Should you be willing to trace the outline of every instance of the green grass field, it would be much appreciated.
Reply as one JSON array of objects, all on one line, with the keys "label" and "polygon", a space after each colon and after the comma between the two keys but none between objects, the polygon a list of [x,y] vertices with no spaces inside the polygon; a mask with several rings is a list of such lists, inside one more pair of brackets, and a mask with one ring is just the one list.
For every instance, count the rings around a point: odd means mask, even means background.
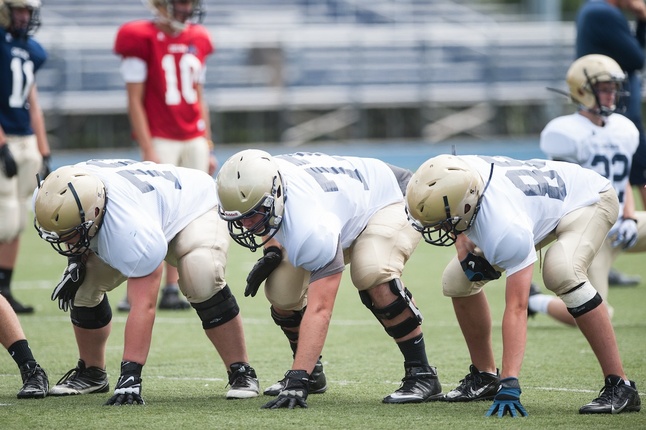
[{"label": "green grass field", "polygon": [[[526,355],[520,380],[523,391],[522,401],[529,413],[529,418],[484,418],[489,402],[462,404],[431,403],[412,405],[384,405],[380,399],[397,388],[403,373],[403,361],[397,347],[362,303],[346,274],[340,291],[323,356],[329,387],[327,394],[310,396],[308,409],[270,411],[259,409],[269,398],[263,396],[249,400],[226,400],[226,373],[221,361],[204,334],[195,312],[158,312],[151,352],[143,373],[145,406],[121,407],[102,407],[109,394],[18,401],[15,395],[21,384],[17,368],[7,353],[0,361],[0,427],[4,429],[92,429],[96,428],[223,429],[406,429],[425,428],[468,429],[518,428],[539,429],[575,429],[646,429],[646,411],[615,416],[580,416],[577,409],[597,395],[603,381],[595,358],[579,330],[561,326],[541,314],[530,320]],[[49,298],[66,262],[39,238],[31,227],[26,229],[14,278],[14,293],[20,300],[36,306],[36,314],[20,318],[38,360],[47,371],[52,385],[76,363],[78,356],[69,318]],[[443,267],[455,251],[421,243],[406,269],[404,279],[425,316],[423,325],[429,359],[437,367],[445,392],[453,388],[467,372],[470,361],[449,300],[441,295],[440,278]],[[291,351],[283,334],[270,318],[268,303],[262,294],[250,299],[243,296],[244,278],[258,256],[232,243],[227,278],[242,310],[250,358],[263,388],[275,382],[291,366]],[[646,300],[646,268],[643,255],[622,255],[615,266],[626,272],[641,275],[644,282],[636,288],[611,288],[610,299],[615,309],[614,323],[627,374],[643,389],[646,385],[646,327],[644,307]],[[125,315],[115,312],[107,359],[112,389],[116,381],[122,352]],[[500,323],[503,309],[503,284],[500,279],[486,287],[494,318],[494,341],[497,360],[501,357]],[[109,296],[114,308],[125,290],[124,284]]]}]

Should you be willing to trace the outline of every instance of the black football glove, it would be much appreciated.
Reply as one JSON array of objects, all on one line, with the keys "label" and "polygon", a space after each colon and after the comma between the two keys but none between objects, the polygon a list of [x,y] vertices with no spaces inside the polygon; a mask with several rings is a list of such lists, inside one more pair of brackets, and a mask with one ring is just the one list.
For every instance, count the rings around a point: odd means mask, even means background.
[{"label": "black football glove", "polygon": [[134,405],[144,405],[145,403],[141,396],[142,386],[141,372],[143,367],[143,365],[133,362],[121,362],[121,374],[114,391],[114,395],[103,405],[109,406]]},{"label": "black football glove", "polygon": [[57,285],[52,293],[51,298],[52,302],[58,300],[59,309],[66,311],[72,308],[75,295],[85,278],[86,268],[84,260],[84,255],[80,257],[68,257],[68,265],[63,274],[61,280]]},{"label": "black football glove", "polygon": [[278,266],[282,260],[282,252],[280,248],[275,246],[271,246],[263,250],[263,256],[255,264],[248,275],[246,280],[247,284],[244,293],[245,297],[249,296],[254,297],[259,289],[261,283],[265,281]]},{"label": "black football glove", "polygon": [[0,146],[0,168],[9,179],[16,175],[18,170],[17,165],[7,143],[3,144],[5,145]]},{"label": "black football glove", "polygon": [[280,392],[276,398],[275,398],[261,407],[265,409],[273,409],[284,408],[293,409],[297,406],[304,408],[307,408],[306,400],[308,395],[309,379],[309,374],[303,370],[290,370],[285,373],[285,378],[282,380],[284,387]]},{"label": "black football glove", "polygon": [[41,167],[39,172],[39,176],[41,181],[45,179],[51,172],[51,155],[46,155],[42,157],[42,162]]},{"label": "black football glove", "polygon": [[475,282],[485,280],[495,280],[501,277],[501,273],[494,268],[485,258],[468,253],[465,259],[460,262],[461,266],[467,277],[470,281]]}]

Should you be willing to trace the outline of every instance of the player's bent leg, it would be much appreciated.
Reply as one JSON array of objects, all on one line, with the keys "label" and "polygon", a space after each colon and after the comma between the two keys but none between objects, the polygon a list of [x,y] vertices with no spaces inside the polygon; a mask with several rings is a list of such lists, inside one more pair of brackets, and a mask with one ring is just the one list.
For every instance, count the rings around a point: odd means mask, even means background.
[{"label": "player's bent leg", "polygon": [[[239,308],[236,300],[229,288],[226,284],[225,287],[219,291],[213,296],[205,301],[200,303],[191,303],[201,320],[204,330],[210,330],[221,326],[237,318],[239,314]],[[257,377],[254,369],[247,362],[241,361],[230,364],[228,372],[228,379],[230,388],[226,395],[227,399],[235,399],[250,398],[258,396],[260,391]],[[238,341],[244,342],[244,338],[242,335]]]},{"label": "player's bent leg", "polygon": [[[76,367],[67,372],[49,391],[49,395],[56,396],[61,396],[100,393],[104,393],[109,391],[109,382],[106,370],[95,366],[87,367],[83,359],[79,359]],[[80,328],[92,330],[100,329],[107,326],[110,322],[113,314],[106,294],[100,304],[93,308],[81,307],[73,307],[70,312],[70,317],[74,325]]]},{"label": "player's bent leg", "polygon": [[[438,378],[436,368],[428,364],[424,348],[423,335],[420,331],[419,335],[405,341],[398,342],[398,346],[404,355],[405,359],[405,375],[399,388],[394,392],[383,399],[384,403],[396,404],[403,403],[417,403],[442,399],[442,388]],[[412,295],[403,285],[399,279],[393,279],[386,284],[395,297],[394,301],[384,307],[377,307],[368,291],[359,291],[362,302],[380,322],[388,334],[395,339],[401,339],[416,331],[421,324],[422,320],[421,314],[413,302]],[[408,356],[415,356],[417,360],[407,360]],[[393,324],[392,321],[397,319],[398,323]]]},{"label": "player's bent leg", "polygon": [[[272,318],[276,324],[282,329],[289,342],[294,354],[296,353],[299,334],[298,329],[305,311],[305,307],[299,311],[277,311],[275,307],[271,306],[270,310]],[[320,356],[312,372],[310,373],[308,394],[323,394],[327,389],[327,382]],[[284,380],[280,380],[267,388],[263,391],[263,395],[276,396],[284,389]]]}]

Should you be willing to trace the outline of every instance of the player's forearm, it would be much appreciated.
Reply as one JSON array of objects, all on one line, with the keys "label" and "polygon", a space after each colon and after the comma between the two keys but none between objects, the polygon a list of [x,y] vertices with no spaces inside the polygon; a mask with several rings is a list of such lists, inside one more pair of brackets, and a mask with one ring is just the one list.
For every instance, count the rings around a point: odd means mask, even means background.
[{"label": "player's forearm", "polygon": [[205,135],[204,135],[207,140],[212,141],[212,136],[210,118],[210,112],[208,102],[204,99],[203,92],[203,88],[199,85],[198,90],[200,107],[201,111],[201,115],[204,122],[205,130]]},{"label": "player's forearm", "polygon": [[154,154],[154,150],[146,113],[142,105],[132,101],[129,105],[129,117],[134,137],[141,150],[145,160],[147,160],[147,155]]},{"label": "player's forearm", "polygon": [[341,278],[341,273],[339,273],[314,281],[310,286],[308,292],[308,305],[300,325],[298,348],[292,368],[294,370],[304,370],[311,373],[322,351],[328,331],[336,296]]},{"label": "player's forearm", "polygon": [[503,316],[502,326],[503,348],[503,356],[501,374],[501,378],[512,377],[519,377],[526,346],[527,320],[527,303],[533,271],[533,264],[532,264],[508,276],[506,281],[505,294],[505,310]]},{"label": "player's forearm", "polygon": [[163,272],[163,262],[149,275],[142,277],[132,277],[127,280],[127,295],[131,308],[126,323],[125,332],[123,360],[135,362],[143,365],[146,361],[150,348],[156,309],[156,303]]},{"label": "player's forearm", "polygon": [[39,103],[36,87],[34,86],[31,91],[29,99],[30,101],[30,120],[32,128],[36,137],[40,155],[46,156],[50,155],[50,149],[48,141],[43,111]]},{"label": "player's forearm", "polygon": [[520,374],[526,346],[527,310],[512,306],[508,303],[504,313],[502,326],[503,348],[501,378],[514,377],[518,378]]},{"label": "player's forearm", "polygon": [[131,308],[125,328],[125,338],[123,356],[123,361],[129,361],[141,364],[145,364],[149,353],[155,316],[154,307],[152,311],[139,312],[135,306],[131,303]]},{"label": "player's forearm", "polygon": [[627,183],[624,194],[624,202],[623,215],[622,213],[623,218],[628,218],[635,219],[635,205],[633,191],[631,184]]}]

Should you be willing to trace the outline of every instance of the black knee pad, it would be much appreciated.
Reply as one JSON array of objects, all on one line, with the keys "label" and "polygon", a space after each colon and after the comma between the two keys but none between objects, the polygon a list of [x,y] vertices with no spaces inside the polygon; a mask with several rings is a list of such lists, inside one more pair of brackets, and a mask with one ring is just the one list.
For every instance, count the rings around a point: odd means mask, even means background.
[{"label": "black knee pad", "polygon": [[[421,324],[423,319],[419,310],[412,301],[412,294],[404,287],[399,279],[394,279],[388,282],[391,290],[397,297],[394,302],[383,308],[376,308],[367,291],[359,291],[362,302],[376,317],[390,336],[396,339],[403,337],[415,330]],[[383,320],[390,320],[403,313],[406,309],[410,309],[413,315],[395,326],[387,327],[383,324]]]},{"label": "black knee pad", "polygon": [[270,307],[271,316],[276,325],[280,327],[289,341],[294,342],[294,343],[298,341],[299,333],[290,330],[286,330],[286,328],[294,328],[299,327],[304,313],[306,308],[299,311],[295,311],[289,316],[283,316],[277,313],[276,312],[273,306]]},{"label": "black knee pad", "polygon": [[224,288],[209,299],[201,303],[190,303],[196,311],[202,322],[202,325],[205,330],[222,325],[235,318],[239,313],[239,308],[235,298],[229,288],[226,284]]},{"label": "black knee pad", "polygon": [[108,296],[104,294],[104,297],[100,304],[92,308],[86,307],[73,307],[70,311],[70,318],[73,325],[85,329],[99,329],[105,327],[110,323],[112,316],[112,311],[108,300]]}]

